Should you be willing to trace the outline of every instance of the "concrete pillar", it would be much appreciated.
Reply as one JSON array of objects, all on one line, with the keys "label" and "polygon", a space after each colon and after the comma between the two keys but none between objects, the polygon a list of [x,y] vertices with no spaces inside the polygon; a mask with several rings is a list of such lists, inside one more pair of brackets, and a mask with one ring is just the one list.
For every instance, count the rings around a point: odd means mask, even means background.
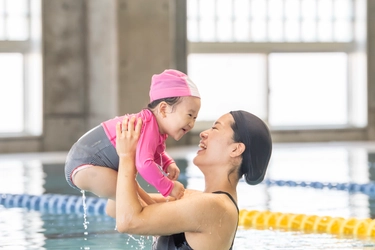
[{"label": "concrete pillar", "polygon": [[118,13],[118,39],[119,67],[119,95],[120,113],[130,113],[137,112],[142,108],[146,107],[149,101],[149,88],[152,75],[160,72],[174,65],[172,52],[173,46],[173,39],[171,29],[171,18],[170,16],[171,8],[169,0],[139,0],[135,1],[131,0],[119,0]]},{"label": "concrete pillar", "polygon": [[[177,18],[175,1],[169,0],[116,0],[111,1],[95,0],[43,0],[44,34],[44,82],[44,131],[40,151],[67,151],[75,141],[88,130],[109,118],[127,113],[139,112],[142,108],[146,107],[149,101],[148,93],[152,75],[168,68],[184,67],[185,51],[184,46],[179,50],[176,45],[176,33],[180,42],[184,40],[185,29],[175,24]],[[175,62],[180,58],[180,63]]]},{"label": "concrete pillar", "polygon": [[85,0],[59,0],[49,1],[43,0],[43,32],[44,36],[43,40],[44,66],[44,118],[43,141],[41,151],[58,151],[67,150],[72,144],[86,129],[87,108],[86,81],[86,60],[85,43],[86,39]]},{"label": "concrete pillar", "polygon": [[[186,32],[185,21],[176,21],[186,16],[180,17],[178,13],[186,11],[185,1],[161,0],[118,0],[118,43],[119,65],[119,77],[118,96],[120,105],[119,110],[120,114],[137,112],[141,109],[146,107],[149,102],[149,90],[151,78],[153,74],[161,73],[164,69],[173,68],[186,72]],[[167,142],[169,146],[176,145],[183,145],[189,140],[189,136],[185,136],[178,143],[169,138]]]},{"label": "concrete pillar", "polygon": [[86,0],[87,10],[87,59],[88,75],[87,84],[88,88],[86,89],[88,97],[88,127],[91,128],[99,124],[103,121],[114,117],[119,114],[118,75],[118,66],[117,15],[117,1]]},{"label": "concrete pillar", "polygon": [[368,140],[375,141],[375,46],[374,48],[375,42],[375,1],[371,0],[367,0],[367,17],[368,23],[367,21],[368,28],[367,26],[368,38],[367,46],[368,66],[368,88],[367,86],[368,94]]}]

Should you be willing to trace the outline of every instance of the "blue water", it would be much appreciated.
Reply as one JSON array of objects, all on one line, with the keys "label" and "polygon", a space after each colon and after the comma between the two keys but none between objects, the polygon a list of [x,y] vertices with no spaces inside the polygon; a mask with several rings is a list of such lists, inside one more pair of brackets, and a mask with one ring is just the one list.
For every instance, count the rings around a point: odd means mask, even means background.
[{"label": "blue water", "polygon": [[[122,234],[116,233],[114,220],[104,215],[88,215],[86,227],[83,213],[67,214],[55,212],[43,212],[26,208],[6,208],[0,204],[0,249],[105,249],[150,249],[152,237]],[[280,144],[275,146],[267,178],[274,180],[290,180],[295,182],[346,183],[369,183],[375,179],[375,144],[320,144],[286,145]],[[323,188],[292,187],[262,184],[250,187],[241,181],[238,188],[239,209],[260,210],[268,210],[286,213],[299,213],[338,217],[374,218],[375,213],[374,197],[368,194]],[[82,195],[66,184],[63,173],[63,164],[65,153],[55,153],[57,154],[7,155],[0,156],[0,193],[40,195],[45,194],[57,194]],[[315,234],[291,231],[244,229],[239,228],[233,249],[375,249],[375,239],[357,239],[353,237],[341,237],[329,234]],[[195,153],[195,148],[171,150],[171,155],[178,158],[184,157],[189,164],[182,172],[182,180],[188,188],[202,189],[204,185],[202,175],[190,162]],[[153,189],[143,183],[144,188]]]}]

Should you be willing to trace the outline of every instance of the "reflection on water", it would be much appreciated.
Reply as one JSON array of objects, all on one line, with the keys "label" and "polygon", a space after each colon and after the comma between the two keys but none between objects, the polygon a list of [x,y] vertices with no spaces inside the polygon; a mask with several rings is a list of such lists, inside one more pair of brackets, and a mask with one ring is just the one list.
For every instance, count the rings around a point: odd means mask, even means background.
[{"label": "reflection on water", "polygon": [[[86,231],[83,225],[83,215],[61,214],[43,214],[37,211],[28,211],[22,208],[6,209],[0,205],[0,249],[68,249],[72,247],[83,249],[150,249],[151,238],[116,233],[114,220],[105,216],[88,216],[89,223]],[[375,145],[359,145],[309,144],[302,147],[298,145],[275,145],[268,172],[266,178],[274,180],[317,181],[324,183],[356,183],[361,184],[375,181]],[[289,213],[313,214],[321,216],[367,218],[375,218],[375,198],[362,193],[351,193],[346,191],[300,187],[270,186],[263,184],[252,187],[241,181],[238,187],[239,208],[251,210],[268,210]],[[32,155],[28,157],[0,156],[0,193],[40,195],[46,193],[81,195],[79,191],[72,188],[65,181],[63,165],[65,154],[60,154],[55,157],[49,156],[47,161],[43,155]],[[272,249],[276,248],[291,249],[353,249],[374,246],[373,242],[347,238],[339,238],[333,235],[321,234],[304,234],[300,232],[285,232],[273,230],[247,230],[239,229],[235,243],[235,249]],[[181,181],[186,187],[203,190],[204,186],[202,173],[191,163],[197,149],[182,149],[185,159],[181,158],[177,163],[181,168]],[[156,190],[139,178],[142,186],[149,191]],[[181,156],[181,150],[169,153],[176,158]],[[93,195],[87,192],[88,197]],[[88,234],[84,235],[85,230]]]},{"label": "reflection on water", "polygon": [[339,238],[333,235],[327,234],[309,234],[298,232],[291,232],[275,230],[257,230],[252,229],[248,230],[242,230],[238,231],[235,244],[235,249],[242,250],[268,250],[281,249],[285,250],[289,249],[318,250],[339,249],[343,249],[347,250],[352,249],[374,249],[374,243],[370,241],[361,241],[350,238],[347,239],[343,238]]},{"label": "reflection on water", "polygon": [[142,245],[146,249],[150,249],[151,238],[149,237],[120,234],[115,230],[115,221],[107,216],[89,216],[90,224],[87,230],[87,235],[84,234],[85,231],[82,224],[83,220],[82,215],[68,214],[41,214],[36,211],[29,211],[19,208],[5,209],[0,207],[0,249],[12,249],[23,250],[36,249],[40,250],[47,249],[117,249],[142,249]]}]

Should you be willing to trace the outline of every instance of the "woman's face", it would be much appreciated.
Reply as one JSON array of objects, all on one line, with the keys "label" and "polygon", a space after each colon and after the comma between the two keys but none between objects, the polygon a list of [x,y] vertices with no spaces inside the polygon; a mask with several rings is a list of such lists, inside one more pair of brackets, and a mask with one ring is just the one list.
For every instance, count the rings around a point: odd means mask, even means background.
[{"label": "woman's face", "polygon": [[234,120],[231,114],[227,113],[219,118],[213,125],[211,128],[200,133],[200,138],[201,138],[199,146],[200,148],[198,151],[196,156],[193,161],[195,165],[199,166],[208,165],[212,165],[225,164],[229,162],[230,158],[229,156],[232,151],[234,146],[233,135],[233,131],[231,125],[234,121]]}]

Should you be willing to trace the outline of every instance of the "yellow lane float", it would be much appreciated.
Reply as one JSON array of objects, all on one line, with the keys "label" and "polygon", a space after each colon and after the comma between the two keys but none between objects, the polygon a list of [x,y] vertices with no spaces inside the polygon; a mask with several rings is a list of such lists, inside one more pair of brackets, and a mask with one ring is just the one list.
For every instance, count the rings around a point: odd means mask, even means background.
[{"label": "yellow lane float", "polygon": [[325,216],[285,213],[266,211],[249,210],[241,209],[239,215],[239,226],[245,229],[253,228],[260,229],[276,229],[292,231],[302,231],[306,233],[328,233],[347,237],[348,236],[353,236],[359,238],[364,238],[368,237],[375,238],[375,220],[367,218],[366,219],[348,218]]}]

